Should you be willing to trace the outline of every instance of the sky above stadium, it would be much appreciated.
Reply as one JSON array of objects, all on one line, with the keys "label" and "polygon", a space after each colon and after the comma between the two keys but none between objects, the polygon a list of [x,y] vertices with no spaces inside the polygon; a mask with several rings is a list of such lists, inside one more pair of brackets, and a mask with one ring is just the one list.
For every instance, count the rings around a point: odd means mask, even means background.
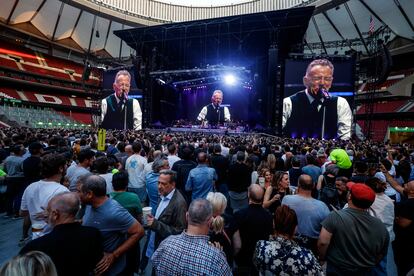
[{"label": "sky above stadium", "polygon": [[209,6],[207,7],[214,6],[219,6],[235,4],[250,2],[253,0],[195,0],[197,1],[191,0],[158,0],[156,1],[167,3],[178,5],[193,6]]}]

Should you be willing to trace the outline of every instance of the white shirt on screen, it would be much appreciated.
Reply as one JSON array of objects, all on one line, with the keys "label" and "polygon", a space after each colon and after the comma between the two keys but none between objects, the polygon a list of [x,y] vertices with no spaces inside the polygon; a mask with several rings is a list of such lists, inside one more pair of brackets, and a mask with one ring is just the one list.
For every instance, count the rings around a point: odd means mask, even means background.
[{"label": "white shirt on screen", "polygon": [[[134,121],[133,122],[133,126],[134,130],[138,130],[142,129],[142,112],[138,100],[134,99],[133,100],[133,117]],[[102,100],[101,105],[101,121],[103,121],[105,116],[107,112],[107,103],[106,98]],[[118,104],[120,100],[115,96]],[[124,108],[124,107],[125,106],[121,107]]]},{"label": "white shirt on screen", "polygon": [[[207,106],[204,106],[200,112],[197,118],[199,121],[205,120],[207,113]],[[230,113],[228,107],[225,106],[224,109],[224,118],[226,122],[230,121]]]},{"label": "white shirt on screen", "polygon": [[[351,138],[352,111],[346,99],[341,97],[337,97],[337,105],[338,125],[338,129],[337,133],[338,137],[343,140],[347,140]],[[283,103],[282,127],[283,129],[291,115],[292,111],[292,102],[289,96],[283,99]],[[314,100],[314,99],[311,95],[310,96],[306,88],[305,92],[308,98],[311,104]],[[322,107],[321,103],[318,107],[318,111]],[[321,102],[325,101],[322,97]]]}]

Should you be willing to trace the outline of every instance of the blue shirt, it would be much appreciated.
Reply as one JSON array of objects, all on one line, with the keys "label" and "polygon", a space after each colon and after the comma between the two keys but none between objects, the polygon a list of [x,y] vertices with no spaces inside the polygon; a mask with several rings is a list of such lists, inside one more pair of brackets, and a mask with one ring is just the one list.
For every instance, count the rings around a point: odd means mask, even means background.
[{"label": "blue shirt", "polygon": [[[158,219],[159,217],[168,205],[170,202],[172,197],[173,197],[175,190],[174,188],[170,193],[166,196],[165,197],[161,195],[160,197],[161,199],[157,209],[156,210],[155,218]],[[155,248],[155,232],[151,230],[150,239],[148,243],[146,254],[147,257],[151,257],[154,252]]]},{"label": "blue shirt", "polygon": [[318,238],[321,230],[321,222],[328,216],[330,212],[326,204],[321,201],[312,198],[308,198],[298,195],[287,195],[282,199],[282,204],[288,206],[293,209],[296,213],[298,221],[298,228],[297,230],[298,234],[306,236],[312,238]]},{"label": "blue shirt", "polygon": [[156,209],[157,211],[157,206],[160,196],[159,197],[158,185],[159,173],[158,173],[151,172],[146,175],[146,187],[147,193],[149,197],[149,202],[150,206],[152,209],[152,215],[155,215]]},{"label": "blue shirt", "polygon": [[303,167],[302,170],[303,173],[311,176],[313,181],[313,183],[317,183],[319,177],[322,173],[322,172],[321,168],[314,165],[307,165]]},{"label": "blue shirt", "polygon": [[[104,204],[103,204],[96,209],[89,205],[86,207],[85,214],[83,218],[83,225],[93,227],[99,230],[102,233],[104,252],[114,252],[127,238],[127,231],[136,221],[129,213],[126,209],[121,206],[118,202],[112,199],[107,199]],[[124,254],[115,260],[115,263],[110,268],[107,275],[117,275],[122,272],[125,267],[126,261],[126,255]]]},{"label": "blue shirt", "polygon": [[200,198],[206,198],[208,193],[213,191],[214,183],[217,179],[217,175],[215,169],[211,168],[204,164],[199,164],[198,166],[190,171],[185,188],[186,191],[192,191],[192,200]]}]

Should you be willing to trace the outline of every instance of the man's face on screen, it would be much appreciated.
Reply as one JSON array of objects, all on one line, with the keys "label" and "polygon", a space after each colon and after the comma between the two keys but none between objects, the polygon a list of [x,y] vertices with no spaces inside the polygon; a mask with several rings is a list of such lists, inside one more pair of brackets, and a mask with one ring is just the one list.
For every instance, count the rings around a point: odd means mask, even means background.
[{"label": "man's face on screen", "polygon": [[127,98],[130,88],[130,80],[128,76],[126,75],[119,75],[114,84],[113,83],[113,88],[115,92],[117,97],[120,98],[124,97]]},{"label": "man's face on screen", "polygon": [[223,99],[223,97],[221,93],[215,93],[212,98],[212,103],[217,106],[221,104]]},{"label": "man's face on screen", "polygon": [[304,78],[304,82],[309,92],[310,92],[314,94],[318,93],[320,85],[322,85],[324,89],[329,90],[331,87],[333,79],[333,73],[331,68],[327,66],[326,66],[317,65],[312,67],[308,73]]}]

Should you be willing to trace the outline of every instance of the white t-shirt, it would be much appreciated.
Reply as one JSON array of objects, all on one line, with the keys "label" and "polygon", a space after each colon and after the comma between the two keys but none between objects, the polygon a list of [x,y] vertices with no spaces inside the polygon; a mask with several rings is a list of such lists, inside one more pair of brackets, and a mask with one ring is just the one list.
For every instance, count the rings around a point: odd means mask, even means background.
[{"label": "white t-shirt", "polygon": [[109,172],[109,173],[104,174],[100,174],[98,175],[105,179],[106,185],[106,194],[111,194],[109,193],[113,192],[112,180],[113,174]]},{"label": "white t-shirt", "polygon": [[35,219],[35,215],[46,210],[49,200],[54,196],[61,193],[70,191],[67,188],[59,183],[52,181],[47,181],[41,180],[31,184],[26,188],[22,197],[21,206],[21,210],[29,212],[32,225],[35,224],[39,224],[46,225],[46,221],[42,220]]},{"label": "white t-shirt", "polygon": [[376,194],[376,197],[374,202],[369,209],[369,214],[381,220],[384,224],[389,233],[390,238],[390,242],[394,240],[395,236],[393,231],[394,219],[394,204],[393,202],[387,195],[383,194]]},{"label": "white t-shirt", "polygon": [[131,188],[141,188],[145,186],[145,181],[144,168],[147,163],[147,159],[143,157],[138,154],[133,154],[126,160],[126,164],[125,166],[127,173],[128,171],[129,178],[129,182],[128,187]]},{"label": "white t-shirt", "polygon": [[169,167],[172,168],[175,162],[179,161],[180,160],[181,160],[178,156],[174,155],[168,155],[167,157],[168,159]]}]

